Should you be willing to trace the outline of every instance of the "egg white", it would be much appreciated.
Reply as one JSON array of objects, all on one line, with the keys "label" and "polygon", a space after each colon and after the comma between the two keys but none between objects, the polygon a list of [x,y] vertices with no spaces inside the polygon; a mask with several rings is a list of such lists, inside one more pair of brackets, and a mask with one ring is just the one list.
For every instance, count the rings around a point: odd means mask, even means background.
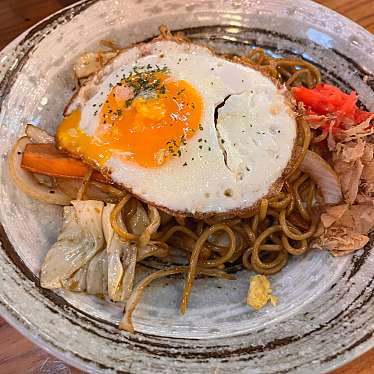
[{"label": "egg white", "polygon": [[[135,163],[125,161],[115,154],[103,165],[110,171],[113,182],[123,186],[143,200],[173,212],[192,214],[226,213],[250,208],[260,199],[267,194],[274,184],[282,175],[292,156],[296,135],[296,122],[293,113],[282,89],[278,88],[271,80],[252,68],[231,62],[215,55],[208,48],[188,43],[177,43],[173,41],[155,41],[147,44],[133,47],[121,53],[75,97],[70,106],[70,111],[77,107],[81,108],[81,118],[80,127],[86,134],[93,136],[98,125],[98,117],[94,115],[96,109],[106,98],[112,86],[116,84],[124,74],[129,74],[135,66],[167,67],[172,77],[177,80],[186,80],[198,90],[204,102],[204,110],[201,121],[202,130],[192,137],[182,149],[181,157],[172,158],[158,168],[144,168]],[[226,99],[225,104],[218,111],[217,125],[214,122],[215,107]]]}]

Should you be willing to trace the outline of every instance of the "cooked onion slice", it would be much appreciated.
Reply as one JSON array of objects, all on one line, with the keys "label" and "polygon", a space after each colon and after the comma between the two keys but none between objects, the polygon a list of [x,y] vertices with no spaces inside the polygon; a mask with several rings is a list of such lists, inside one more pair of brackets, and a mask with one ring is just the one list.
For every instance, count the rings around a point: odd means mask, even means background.
[{"label": "cooked onion slice", "polygon": [[80,56],[74,65],[74,70],[75,74],[78,79],[86,78],[92,74],[96,73],[113,58],[118,54],[118,51],[110,51],[106,52],[100,52],[96,53],[90,52],[84,54]]},{"label": "cooked onion slice", "polygon": [[320,156],[316,153],[312,151],[308,150],[303,161],[302,162],[300,167],[302,171],[310,175],[310,176],[320,189],[322,193],[325,203],[330,204],[336,204],[340,202],[343,197],[341,187],[338,176],[329,164]]},{"label": "cooked onion slice", "polygon": [[28,136],[33,143],[44,143],[42,144],[54,143],[55,140],[54,137],[44,130],[40,129],[40,128],[30,124],[28,124],[25,131],[27,136]]},{"label": "cooked onion slice", "polygon": [[21,164],[22,154],[26,146],[30,141],[28,137],[22,137],[15,144],[9,154],[8,159],[8,165],[10,174],[16,185],[21,190],[27,195],[32,198],[46,203],[65,206],[70,204],[71,198],[57,188],[49,188],[46,186],[38,183],[31,173],[28,172],[21,168]]},{"label": "cooked onion slice", "polygon": [[[108,184],[104,184],[99,182],[93,181],[89,181],[85,194],[85,199],[90,200],[95,200],[102,201],[108,203],[118,202],[123,195],[123,192]],[[78,179],[75,179],[60,177],[55,178],[58,188],[72,199],[75,199],[82,184],[82,180]]]}]

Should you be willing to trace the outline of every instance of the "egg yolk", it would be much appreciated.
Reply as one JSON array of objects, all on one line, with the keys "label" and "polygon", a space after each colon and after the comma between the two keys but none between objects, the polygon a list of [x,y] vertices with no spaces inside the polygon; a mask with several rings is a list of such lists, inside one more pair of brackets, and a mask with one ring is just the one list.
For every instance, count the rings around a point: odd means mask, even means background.
[{"label": "egg yolk", "polygon": [[58,146],[101,167],[114,154],[126,160],[134,162],[144,167],[155,167],[163,165],[167,160],[173,157],[180,157],[183,151],[183,145],[199,130],[203,109],[203,102],[199,93],[191,84],[183,80],[173,80],[169,75],[162,71],[140,72],[132,74],[113,87],[108,96],[95,113],[94,119],[98,123],[94,136],[89,136],[80,129],[81,114],[78,109],[65,118],[58,128],[56,137]]}]

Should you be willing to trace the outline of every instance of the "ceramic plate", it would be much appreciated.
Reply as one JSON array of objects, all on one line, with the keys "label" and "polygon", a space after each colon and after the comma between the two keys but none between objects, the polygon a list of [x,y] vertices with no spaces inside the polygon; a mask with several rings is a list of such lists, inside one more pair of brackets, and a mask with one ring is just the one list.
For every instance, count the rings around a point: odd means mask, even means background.
[{"label": "ceramic plate", "polygon": [[32,201],[13,186],[5,166],[9,148],[22,133],[27,122],[54,132],[73,89],[72,61],[84,51],[97,50],[101,39],[110,39],[123,46],[149,39],[158,34],[158,25],[166,24],[173,30],[181,30],[192,39],[212,46],[221,52],[244,54],[255,46],[265,48],[269,53],[286,56],[300,56],[320,67],[325,80],[348,90],[356,90],[367,109],[374,109],[373,75],[374,69],[374,37],[359,26],[331,11],[312,2],[289,0],[226,0],[202,1],[166,0],[158,3],[141,0],[82,1],[46,19],[22,35],[0,54],[0,86],[1,113],[0,120],[0,189],[0,233],[2,245],[0,252],[0,311],[8,321],[28,337],[68,363],[91,372],[172,373],[245,373],[326,372],[354,358],[374,345],[374,255],[370,252],[372,244],[350,257],[333,258],[326,253],[314,251],[305,256],[293,259],[281,273],[272,277],[273,291],[280,299],[278,307],[269,306],[258,312],[251,311],[244,303],[250,274],[242,269],[235,269],[238,280],[233,282],[202,278],[195,283],[189,312],[182,318],[177,307],[182,288],[182,279],[172,278],[158,282],[147,290],[134,316],[135,326],[139,332],[133,335],[118,330],[116,326],[122,314],[121,309],[88,296],[64,292],[52,292],[39,288],[38,274],[43,257],[56,237],[61,223],[61,209]]}]

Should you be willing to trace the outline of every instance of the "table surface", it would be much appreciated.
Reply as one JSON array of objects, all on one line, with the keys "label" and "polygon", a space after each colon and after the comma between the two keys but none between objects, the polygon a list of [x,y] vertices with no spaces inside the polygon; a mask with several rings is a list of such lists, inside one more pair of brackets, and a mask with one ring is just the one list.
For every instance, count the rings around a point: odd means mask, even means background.
[{"label": "table surface", "polygon": [[[76,369],[70,368],[30,342],[10,326],[0,317],[0,373],[21,373],[44,374],[50,373],[57,374],[78,374],[83,372]],[[74,2],[70,0],[0,0],[0,49],[22,32],[46,16]],[[374,34],[374,0],[318,0],[319,3],[323,4],[348,17],[360,24]],[[374,374],[374,349],[373,349],[349,364],[330,374]]]}]

